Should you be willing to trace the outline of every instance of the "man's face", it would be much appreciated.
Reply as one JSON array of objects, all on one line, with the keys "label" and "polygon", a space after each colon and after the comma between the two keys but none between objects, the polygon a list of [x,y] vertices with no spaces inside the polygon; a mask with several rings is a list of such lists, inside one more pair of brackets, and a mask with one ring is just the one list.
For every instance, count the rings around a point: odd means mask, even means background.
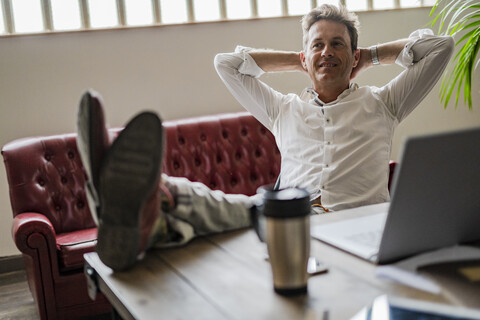
[{"label": "man's face", "polygon": [[348,87],[352,70],[358,63],[359,55],[358,51],[352,52],[350,37],[347,27],[343,24],[338,22],[327,20],[320,20],[313,24],[309,31],[307,44],[302,61],[303,66],[307,71],[313,83],[313,86],[316,91],[320,88],[324,90],[330,88],[341,88],[345,89]]}]

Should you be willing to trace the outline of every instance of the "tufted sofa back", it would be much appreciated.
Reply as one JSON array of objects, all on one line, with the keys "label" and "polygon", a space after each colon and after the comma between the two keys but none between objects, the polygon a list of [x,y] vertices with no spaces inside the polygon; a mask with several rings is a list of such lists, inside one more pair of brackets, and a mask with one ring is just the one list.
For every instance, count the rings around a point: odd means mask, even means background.
[{"label": "tufted sofa back", "polygon": [[14,141],[6,145],[2,150],[9,186],[11,204],[14,216],[21,213],[28,212],[41,213],[49,219],[57,233],[74,231],[94,227],[95,225],[87,205],[84,188],[85,180],[85,175],[81,161],[76,148],[76,137],[73,133],[46,137],[27,138]]},{"label": "tufted sofa back", "polygon": [[167,145],[163,171],[170,176],[180,176],[185,177],[192,181],[199,181],[213,189],[217,189],[229,193],[253,195],[259,186],[266,184],[274,183],[280,171],[280,154],[277,148],[273,135],[252,116],[248,113],[238,113],[179,120],[164,123]]},{"label": "tufted sofa back", "polygon": [[[165,122],[166,146],[163,171],[170,176],[183,176],[193,181],[199,181],[214,189],[218,189],[228,193],[240,193],[252,195],[258,186],[274,182],[280,170],[280,156],[273,137],[263,126],[248,113],[234,113],[205,117],[201,117]],[[69,232],[93,227],[95,226],[86,201],[84,186],[86,177],[76,146],[76,134],[65,134],[46,137],[27,138],[14,141],[3,147],[2,152],[7,173],[11,203],[14,216],[26,212],[34,212],[43,214],[49,219],[57,233]]]}]

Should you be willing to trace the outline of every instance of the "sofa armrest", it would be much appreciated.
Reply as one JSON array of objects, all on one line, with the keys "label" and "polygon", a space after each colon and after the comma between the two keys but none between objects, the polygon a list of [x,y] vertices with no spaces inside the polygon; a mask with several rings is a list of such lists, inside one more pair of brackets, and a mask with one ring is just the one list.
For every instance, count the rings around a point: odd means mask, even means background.
[{"label": "sofa armrest", "polygon": [[27,273],[32,272],[38,272],[35,268],[42,269],[42,273],[47,274],[51,277],[57,278],[59,275],[59,269],[57,253],[56,238],[56,233],[52,224],[46,216],[38,213],[22,213],[15,216],[12,225],[12,236],[17,247],[24,255],[29,256],[29,262],[27,266]]},{"label": "sofa armrest", "polygon": [[56,314],[54,304],[48,306],[46,301],[55,301],[54,288],[55,279],[60,278],[59,269],[56,251],[56,233],[51,222],[41,213],[21,213],[15,216],[12,225],[12,236],[17,247],[23,254],[30,289],[39,307],[40,314]]},{"label": "sofa armrest", "polygon": [[[38,213],[21,213],[14,217],[12,228],[12,236],[17,247],[22,253],[30,254],[32,249],[37,249],[41,246],[45,245],[45,241],[47,242],[49,247],[55,248],[56,244],[55,237],[56,239],[56,233],[52,224],[46,216]],[[37,242],[41,240],[41,243]]]}]

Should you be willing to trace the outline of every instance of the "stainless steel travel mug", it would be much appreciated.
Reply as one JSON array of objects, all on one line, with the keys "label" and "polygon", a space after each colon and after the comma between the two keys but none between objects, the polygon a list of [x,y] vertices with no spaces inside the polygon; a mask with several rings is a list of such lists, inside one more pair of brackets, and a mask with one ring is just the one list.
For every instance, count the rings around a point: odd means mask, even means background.
[{"label": "stainless steel travel mug", "polygon": [[266,219],[266,240],[273,277],[274,290],[278,293],[284,295],[292,295],[305,294],[307,291],[307,284],[308,278],[307,267],[310,251],[310,203],[308,191],[302,189],[292,188],[277,190],[267,187],[263,191],[264,202],[263,205],[263,214]]}]

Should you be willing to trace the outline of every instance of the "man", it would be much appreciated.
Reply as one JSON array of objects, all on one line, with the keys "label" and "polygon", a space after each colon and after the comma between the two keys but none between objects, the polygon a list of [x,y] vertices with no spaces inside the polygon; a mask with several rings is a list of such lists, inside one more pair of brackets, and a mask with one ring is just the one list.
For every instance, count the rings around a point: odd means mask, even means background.
[{"label": "man", "polygon": [[[281,171],[281,187],[293,186],[306,188],[312,195],[312,200],[329,210],[335,210],[388,201],[388,165],[394,128],[416,107],[435,84],[447,64],[453,50],[453,40],[449,37],[434,37],[429,35],[429,30],[420,30],[412,34],[409,39],[400,40],[364,49],[357,49],[357,18],[344,9],[324,4],[305,16],[302,23],[304,32],[304,49],[302,53],[292,52],[258,51],[239,47],[235,53],[218,55],[215,61],[218,73],[237,100],[273,133],[282,156]],[[313,86],[308,91],[312,97],[305,102],[295,94],[282,95],[256,79],[265,72],[293,70],[307,72]],[[383,87],[360,87],[349,81],[364,70],[375,64],[390,64],[396,62],[407,69]]]},{"label": "man", "polygon": [[[317,213],[388,201],[388,164],[394,128],[415,108],[436,83],[448,62],[453,50],[453,40],[449,37],[434,37],[429,30],[419,30],[408,38],[364,49],[357,49],[357,18],[345,9],[323,4],[305,16],[302,23],[304,33],[303,52],[284,52],[238,47],[235,53],[219,54],[215,59],[215,66],[220,76],[237,100],[274,134],[282,156],[280,187],[299,187],[307,189],[311,194],[312,205]],[[80,105],[79,120],[79,149],[89,177],[87,191],[92,210],[99,225],[97,251],[103,262],[115,270],[123,270],[133,265],[146,249],[153,246],[160,247],[185,243],[195,236],[250,226],[250,211],[254,210],[256,199],[241,195],[226,195],[219,191],[212,191],[202,184],[160,175],[163,140],[161,122],[155,114],[143,113],[134,118],[111,144],[105,127],[100,99],[94,92],[85,93]],[[295,94],[281,94],[257,79],[263,72],[296,71],[306,72],[313,85],[307,91],[311,97],[305,101]],[[376,64],[389,64],[396,62],[406,68],[402,73],[383,87],[359,87],[350,81],[362,71]]]}]

